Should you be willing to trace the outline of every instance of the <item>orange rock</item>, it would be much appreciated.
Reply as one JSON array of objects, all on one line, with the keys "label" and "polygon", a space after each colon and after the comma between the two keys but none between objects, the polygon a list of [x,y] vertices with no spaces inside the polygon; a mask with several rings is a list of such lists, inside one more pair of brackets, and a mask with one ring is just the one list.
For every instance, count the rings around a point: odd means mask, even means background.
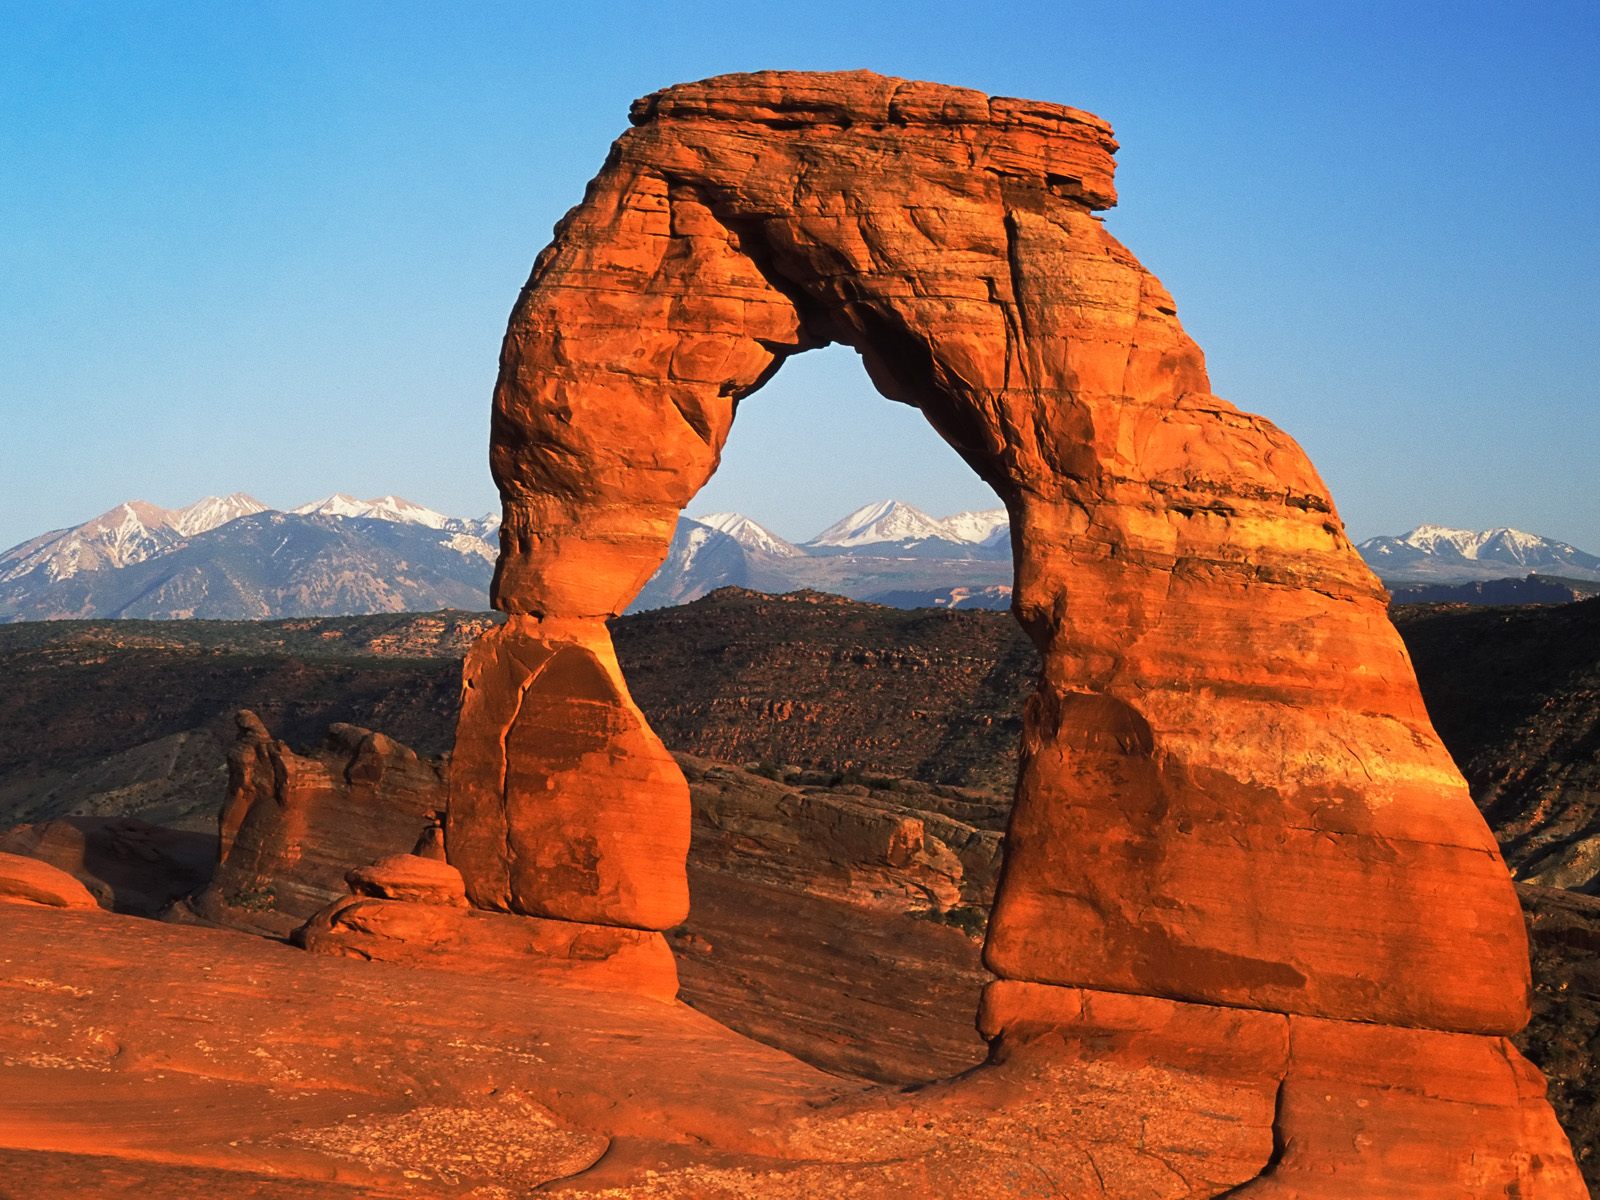
[{"label": "orange rock", "polygon": [[[1021,777],[985,957],[1002,978],[1334,1019],[1493,1035],[1516,1031],[1528,1015],[1527,943],[1517,902],[1495,844],[1430,724],[1379,584],[1357,555],[1314,468],[1288,435],[1212,395],[1201,352],[1178,324],[1173,299],[1093,215],[1114,203],[1110,128],[1078,110],[872,75],[768,72],[674,87],[642,100],[582,202],[562,221],[510,317],[495,397],[491,461],[505,509],[494,600],[514,621],[482,640],[469,661],[447,847],[476,904],[648,928],[676,919],[685,821],[678,777],[628,698],[601,622],[624,608],[663,558],[678,513],[714,471],[738,404],[796,352],[835,341],[852,346],[885,396],[915,406],[1007,505],[1016,559],[1014,609],[1044,659],[1039,687],[1025,714]],[[1514,1139],[1524,1110],[1497,1102],[1480,1113]]]},{"label": "orange rock", "polygon": [[95,909],[100,907],[94,897],[81,882],[63,870],[35,858],[0,852],[0,903],[21,903],[68,909]]},{"label": "orange rock", "polygon": [[312,755],[299,755],[271,736],[254,713],[238,713],[239,736],[229,755],[229,793],[221,815],[220,861],[211,882],[192,904],[207,919],[284,934],[345,892],[345,874],[354,866],[411,849],[445,803],[447,790],[443,763],[424,759],[382,734],[344,724],[331,726],[324,746]]},{"label": "orange rock", "polygon": [[444,862],[411,854],[398,854],[385,857],[370,865],[353,869],[347,873],[346,880],[352,893],[357,896],[460,907],[467,906],[464,883],[459,871]]},{"label": "orange rock", "polygon": [[1277,1141],[1282,1151],[1260,1180],[1236,1193],[1251,1200],[1300,1197],[1407,1197],[1416,1200],[1450,1200],[1465,1196],[1517,1196],[1534,1200],[1580,1198],[1588,1192],[1546,1099],[1543,1077],[1505,1039],[1290,1017],[1290,1062],[1278,1102]]},{"label": "orange rock", "polygon": [[[512,612],[577,630],[621,695],[598,619],[621,610],[661,560],[677,514],[713,471],[737,405],[792,353],[833,340],[854,346],[884,394],[915,406],[1001,496],[1011,513],[1017,560],[1016,611],[1046,660],[1039,693],[1027,712],[1022,780],[987,957],[1005,976],[1343,1018],[1495,1033],[1515,1031],[1527,1016],[1526,943],[1515,898],[1493,841],[1429,723],[1381,588],[1350,545],[1317,473],[1285,433],[1211,395],[1201,352],[1178,325],[1172,298],[1092,214],[1114,202],[1110,129],[1078,110],[860,73],[735,75],[669,89],[634,105],[632,128],[543,254],[510,320],[495,401],[492,463],[506,505],[495,603]],[[483,776],[450,824],[472,895],[499,905],[631,923],[614,903],[573,898],[662,886],[663,861],[603,846],[591,830],[621,813],[632,838],[665,782],[632,783],[618,742],[581,771],[567,748],[505,756],[529,780],[496,796],[503,758],[490,741],[531,669],[489,671],[487,649],[475,654],[461,740]],[[549,866],[492,868],[496,848],[526,830]],[[553,678],[538,685],[541,730],[570,727]],[[630,706],[612,700],[614,719],[647,741]],[[496,871],[530,879],[521,894],[497,881]]]},{"label": "orange rock", "polygon": [[461,871],[474,906],[562,919],[661,930],[680,923],[689,909],[685,868],[690,822],[689,793],[683,775],[629,697],[602,621],[556,622],[514,617],[476,642],[465,664],[463,701],[452,761],[446,835],[447,860]]},{"label": "orange rock", "polygon": [[0,851],[42,860],[79,880],[104,909],[154,917],[210,880],[217,860],[217,836],[150,825],[136,818],[76,816],[17,826],[0,832]]},{"label": "orange rock", "polygon": [[354,896],[327,907],[294,933],[294,942],[311,952],[435,969],[470,975],[533,980],[576,987],[629,992],[662,1000],[674,999],[677,989],[676,966],[665,939],[658,933],[607,926],[473,910],[467,908]]},{"label": "orange rock", "polygon": [[[1249,1197],[1405,1197],[1425,1200],[1472,1196],[1582,1197],[1585,1191],[1565,1138],[1545,1101],[1544,1080],[1506,1039],[1333,1021],[1001,980],[986,989],[979,1024],[1002,1051],[1011,1044],[1051,1043],[1096,1064],[1142,1062],[1193,1073],[1203,1078],[1251,1081],[1274,1112],[1272,1140],[1277,1152],[1262,1160],[1257,1178],[1230,1195]],[[1142,1145],[1163,1158],[1195,1148],[1184,1141],[1163,1150],[1146,1140]]]}]

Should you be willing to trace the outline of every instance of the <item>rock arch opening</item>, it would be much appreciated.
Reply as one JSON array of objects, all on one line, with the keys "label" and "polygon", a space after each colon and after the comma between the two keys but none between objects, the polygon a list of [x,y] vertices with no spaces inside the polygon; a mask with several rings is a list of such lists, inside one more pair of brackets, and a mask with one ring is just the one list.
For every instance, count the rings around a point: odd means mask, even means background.
[{"label": "rock arch opening", "polygon": [[[954,456],[916,410],[877,395],[852,349],[836,345],[793,355],[759,390],[741,399],[712,479],[687,505],[663,565],[633,604],[646,610],[731,588],[690,607],[611,624],[612,637],[632,695],[689,780],[692,817],[688,920],[667,932],[684,994],[696,1008],[739,1031],[828,1070],[899,1084],[945,1078],[980,1062],[985,1049],[970,1020],[987,980],[980,953],[1015,776],[1022,701],[1039,667],[1037,653],[1006,611],[928,611],[940,603],[1009,605],[1010,547],[951,542],[921,516],[1000,509],[998,498]],[[879,496],[908,501],[867,525],[864,544],[795,546]],[[762,522],[761,531],[738,525],[721,509]]]},{"label": "rock arch opening", "polygon": [[999,979],[986,990],[979,1023],[999,1045],[1048,1027],[1068,1039],[1182,1036],[1178,1054],[1246,1055],[1273,1078],[1296,1150],[1262,1169],[1317,1175],[1328,1155],[1356,1163],[1376,1195],[1408,1125],[1329,1065],[1353,1061],[1445,1065],[1469,1053],[1501,1064],[1472,1124],[1430,1140],[1462,1172],[1492,1159],[1511,1172],[1542,1109],[1503,1038],[1527,1020],[1528,970],[1522,919],[1499,853],[1429,722],[1380,587],[1353,551],[1318,474],[1288,435],[1212,395],[1201,353],[1180,327],[1171,297],[1094,215],[1114,202],[1111,130],[1086,112],[863,73],[731,75],[644,98],[583,200],[560,224],[511,315],[495,398],[491,459],[505,508],[494,600],[510,617],[468,657],[446,843],[474,905],[641,936],[676,925],[687,908],[688,795],[681,773],[631,701],[605,628],[661,562],[679,512],[712,473],[735,408],[791,355],[830,341],[854,346],[880,392],[914,405],[1005,502],[1013,529],[1016,610],[1044,665],[1024,716],[1020,776],[984,959]]}]

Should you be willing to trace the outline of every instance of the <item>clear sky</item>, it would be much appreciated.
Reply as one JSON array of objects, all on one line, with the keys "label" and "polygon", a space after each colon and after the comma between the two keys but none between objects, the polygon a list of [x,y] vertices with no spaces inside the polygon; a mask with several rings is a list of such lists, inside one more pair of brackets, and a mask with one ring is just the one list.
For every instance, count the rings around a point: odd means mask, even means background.
[{"label": "clear sky", "polygon": [[[506,314],[557,217],[580,197],[636,96],[675,82],[759,68],[868,69],[1085,107],[1111,120],[1122,144],[1112,228],[1170,288],[1223,396],[1274,419],[1308,447],[1356,537],[1402,531],[1424,520],[1474,527],[1510,524],[1600,551],[1600,301],[1599,4],[1578,2],[1170,3],[694,3],[293,2],[163,3],[0,0],[0,548],[136,497],[171,506],[238,489],[282,507],[333,491],[396,493],[463,516],[495,505],[486,459],[488,403]],[[743,408],[722,471],[689,511],[737,507],[790,537],[806,537],[860,502],[897,495],[938,515],[994,501],[913,412],[877,398],[848,350],[799,357]]]}]

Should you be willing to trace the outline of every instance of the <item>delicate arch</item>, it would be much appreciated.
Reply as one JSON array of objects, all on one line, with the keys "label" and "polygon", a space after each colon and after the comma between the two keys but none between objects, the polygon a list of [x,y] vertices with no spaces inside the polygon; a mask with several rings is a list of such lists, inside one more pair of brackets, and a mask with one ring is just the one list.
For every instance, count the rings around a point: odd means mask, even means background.
[{"label": "delicate arch", "polygon": [[687,791],[674,765],[628,698],[602,621],[627,605],[663,558],[679,511],[714,471],[738,403],[795,352],[834,340],[856,347],[881,392],[915,406],[1002,497],[1014,524],[1016,613],[1043,654],[1042,682],[1026,713],[1021,778],[985,957],[1003,979],[1443,1030],[1508,1033],[1526,1020],[1528,963],[1520,913],[1495,845],[1429,723],[1381,588],[1356,555],[1310,462],[1286,434],[1211,395],[1201,353],[1179,326],[1171,297],[1093,215],[1113,203],[1111,130],[1096,117],[1071,109],[859,73],[831,77],[770,73],[671,88],[640,101],[600,174],[541,255],[510,319],[495,399],[492,464],[506,507],[494,602],[513,619],[473,652],[456,756],[448,844],[477,904],[546,916],[661,930],[686,912]]}]

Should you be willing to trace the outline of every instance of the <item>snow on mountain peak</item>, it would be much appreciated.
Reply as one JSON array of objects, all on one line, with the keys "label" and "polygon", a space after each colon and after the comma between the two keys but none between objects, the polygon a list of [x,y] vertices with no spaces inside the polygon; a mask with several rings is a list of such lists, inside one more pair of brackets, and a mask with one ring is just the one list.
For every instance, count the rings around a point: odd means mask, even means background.
[{"label": "snow on mountain peak", "polygon": [[690,518],[696,523],[710,528],[731,537],[746,547],[782,557],[796,557],[803,552],[750,518],[736,512],[721,512]]},{"label": "snow on mountain peak", "polygon": [[169,514],[169,525],[185,536],[194,536],[243,517],[267,511],[267,506],[245,493],[237,492],[223,497],[209,496]]},{"label": "snow on mountain peak", "polygon": [[914,542],[934,538],[950,542],[990,545],[996,544],[1003,530],[1009,530],[1009,518],[1005,509],[962,512],[946,518],[934,518],[902,501],[884,500],[862,506],[804,544],[812,546],[855,547],[887,542]]},{"label": "snow on mountain peak", "polygon": [[806,545],[849,548],[885,542],[913,541],[948,537],[947,533],[937,521],[910,505],[898,500],[885,500],[865,505],[852,512],[808,541]]},{"label": "snow on mountain peak", "polygon": [[291,515],[319,515],[351,517],[361,515],[362,503],[354,497],[344,493],[334,493],[321,499],[311,501],[288,510]]},{"label": "snow on mountain peak", "polygon": [[1438,553],[1448,547],[1463,558],[1478,560],[1487,548],[1501,549],[1509,553],[1500,556],[1514,558],[1547,547],[1559,545],[1536,535],[1505,527],[1474,531],[1424,523],[1396,540],[1423,552]]},{"label": "snow on mountain peak", "polygon": [[1362,556],[1386,579],[1465,580],[1534,572],[1588,579],[1600,575],[1600,558],[1558,541],[1508,527],[1472,531],[1425,523],[1402,535],[1370,538],[1357,547]]},{"label": "snow on mountain peak", "polygon": [[960,512],[939,522],[952,540],[971,542],[981,545],[993,545],[1003,536],[1009,536],[1009,515],[1005,508]]},{"label": "snow on mountain peak", "polygon": [[452,519],[424,506],[395,495],[387,495],[363,501],[344,493],[336,493],[319,500],[315,500],[289,510],[292,514],[374,519],[421,525],[436,529],[445,529]]}]

